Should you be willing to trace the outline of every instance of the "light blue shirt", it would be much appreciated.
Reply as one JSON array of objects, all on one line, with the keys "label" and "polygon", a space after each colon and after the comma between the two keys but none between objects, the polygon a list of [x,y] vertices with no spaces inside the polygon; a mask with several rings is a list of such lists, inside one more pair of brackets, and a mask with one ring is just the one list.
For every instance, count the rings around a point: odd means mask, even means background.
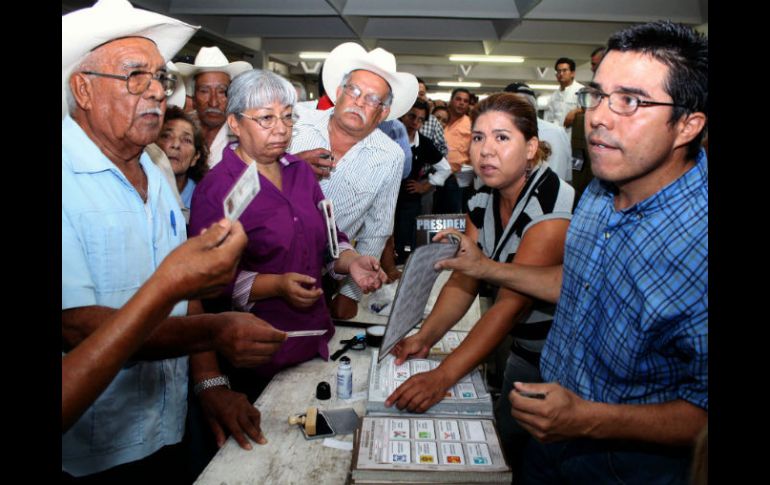
[{"label": "light blue shirt", "polygon": [[402,180],[408,177],[412,168],[412,155],[411,146],[406,128],[402,122],[397,119],[386,121],[384,121],[377,127],[381,130],[393,140],[399,144],[405,154],[404,165],[402,172]]},{"label": "light blue shirt", "polygon": [[186,184],[184,188],[180,194],[180,196],[185,207],[188,209],[191,207],[192,196],[197,183],[189,177]]},{"label": "light blue shirt", "polygon": [[[96,305],[117,308],[123,305],[151,275],[165,256],[186,239],[185,220],[177,202],[162,174],[145,153],[139,159],[148,179],[148,201],[146,205],[121,171],[108,159],[68,115],[62,122],[62,309]],[[90,475],[124,463],[142,459],[166,445],[177,443],[182,440],[187,403],[188,358],[184,357],[168,360],[128,362],[96,401],[62,438],[62,469],[75,476]],[[186,315],[187,301],[174,306],[172,315]]]}]

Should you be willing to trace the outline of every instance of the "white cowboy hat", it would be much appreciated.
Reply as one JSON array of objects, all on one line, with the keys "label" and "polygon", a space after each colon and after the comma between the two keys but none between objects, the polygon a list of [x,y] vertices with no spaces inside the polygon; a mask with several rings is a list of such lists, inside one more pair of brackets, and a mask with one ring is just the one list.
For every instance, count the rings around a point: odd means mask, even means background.
[{"label": "white cowboy hat", "polygon": [[194,81],[195,75],[204,72],[224,72],[228,74],[231,79],[243,72],[253,69],[252,65],[245,61],[238,61],[230,62],[218,47],[215,46],[211,47],[201,47],[195,59],[194,64],[179,62],[176,63],[177,70],[185,77],[186,90],[192,95],[194,91]]},{"label": "white cowboy hat", "polygon": [[184,79],[179,72],[174,63],[170,61],[166,63],[167,71],[177,76],[177,81],[175,89],[171,96],[167,97],[167,106],[175,106],[184,109],[186,98],[186,91]]},{"label": "white cowboy hat", "polygon": [[187,24],[176,19],[145,10],[136,9],[126,0],[99,0],[91,7],[78,10],[62,16],[62,118],[67,113],[65,94],[71,72],[91,50],[109,41],[124,37],[143,37],[153,41],[164,60],[169,61],[187,42],[200,27]]},{"label": "white cowboy hat", "polygon": [[401,73],[396,71],[396,60],[393,54],[381,48],[376,48],[369,52],[357,43],[349,42],[338,45],[330,52],[323,66],[323,86],[331,101],[336,103],[336,92],[345,74],[354,70],[365,70],[373,72],[386,80],[390,86],[393,94],[393,99],[387,121],[398,118],[410,110],[417,96],[418,90],[418,85],[415,75],[408,73]]}]

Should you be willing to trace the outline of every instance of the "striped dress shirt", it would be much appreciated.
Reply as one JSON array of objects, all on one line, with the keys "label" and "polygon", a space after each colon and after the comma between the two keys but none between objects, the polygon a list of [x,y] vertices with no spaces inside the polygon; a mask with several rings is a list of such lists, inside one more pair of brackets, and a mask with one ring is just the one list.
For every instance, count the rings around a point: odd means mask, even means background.
[{"label": "striped dress shirt", "polygon": [[[404,153],[401,147],[379,129],[375,129],[371,134],[354,145],[340,160],[329,178],[319,181],[324,195],[333,201],[337,227],[348,235],[351,241],[355,240],[355,249],[361,254],[380,258],[387,239],[393,232],[394,215],[404,162]],[[331,149],[328,129],[333,110],[302,110],[298,121],[294,126],[289,153],[296,153],[317,148]],[[342,294],[357,301],[361,300],[361,289],[347,276],[341,290]]]}]

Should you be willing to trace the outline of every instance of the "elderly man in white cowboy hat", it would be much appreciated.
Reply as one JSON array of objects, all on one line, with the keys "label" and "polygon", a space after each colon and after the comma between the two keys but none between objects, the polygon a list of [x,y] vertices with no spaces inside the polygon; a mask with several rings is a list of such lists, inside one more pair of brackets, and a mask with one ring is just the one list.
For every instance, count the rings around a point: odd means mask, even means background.
[{"label": "elderly man in white cowboy hat", "polygon": [[241,73],[253,68],[250,63],[243,61],[230,62],[218,47],[201,47],[193,64],[176,62],[177,70],[185,77],[187,92],[193,96],[193,105],[197,113],[203,135],[209,150],[208,164],[210,168],[217,164],[222,159],[222,151],[230,141],[234,141],[234,137],[230,132],[226,123],[225,111],[227,104],[227,92],[232,78]]},{"label": "elderly man in white cowboy hat", "polygon": [[[290,152],[313,162],[321,152],[329,154],[334,163],[330,176],[319,181],[325,196],[333,201],[338,227],[356,241],[356,249],[359,253],[380,258],[387,239],[392,233],[396,201],[399,189],[404,161],[404,150],[376,127],[384,120],[397,119],[409,110],[417,96],[418,84],[414,75],[396,71],[396,60],[392,54],[379,47],[369,52],[356,43],[343,43],[331,51],[324,64],[322,80],[327,94],[335,104],[334,109],[325,111],[311,110],[303,111],[294,128]],[[357,303],[361,297],[361,290],[348,278],[331,304],[332,315],[336,318],[352,318],[357,313]]]},{"label": "elderly man in white cowboy hat", "polygon": [[[100,0],[93,6],[62,16],[62,91],[68,102],[68,113],[62,121],[62,352],[75,347],[127,302],[173,249],[186,239],[185,222],[170,187],[142,149],[158,136],[168,97],[173,93],[175,81],[166,71],[166,63],[198,28],[158,14],[133,8],[126,0]],[[133,361],[124,367],[105,391],[62,437],[62,478],[69,482],[138,482],[149,477],[162,483],[184,481],[185,463],[180,442],[184,432],[187,407],[188,353],[212,349],[222,351],[237,365],[253,365],[267,360],[286,335],[248,314],[232,314],[184,316],[201,307],[199,303],[180,302],[150,336]]]}]

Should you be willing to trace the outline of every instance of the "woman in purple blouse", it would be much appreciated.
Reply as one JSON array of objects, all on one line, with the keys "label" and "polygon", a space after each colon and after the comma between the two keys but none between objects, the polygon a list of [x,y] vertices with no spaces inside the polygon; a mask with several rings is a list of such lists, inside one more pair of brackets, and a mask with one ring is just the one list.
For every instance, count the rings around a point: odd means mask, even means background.
[{"label": "woman in purple blouse", "polygon": [[[285,152],[290,143],[294,121],[293,106],[296,100],[296,90],[287,80],[271,72],[255,69],[243,73],[234,78],[228,92],[227,124],[239,140],[224,149],[222,161],[212,169],[196,188],[191,205],[190,234],[194,235],[223,217],[223,201],[235,182],[251,163],[256,163],[261,190],[239,218],[249,239],[241,259],[235,279],[222,295],[234,309],[251,312],[283,331],[327,329],[324,335],[289,338],[268,364],[252,369],[256,379],[265,381],[281,369],[319,356],[328,359],[328,343],[335,331],[321,289],[322,268],[326,267],[333,277],[350,274],[365,293],[378,289],[386,278],[375,258],[359,255],[349,243],[346,235],[338,230],[340,256],[335,260],[330,257],[325,221],[318,204],[325,197],[308,163]],[[199,360],[196,355],[190,362],[194,382],[212,377],[211,356]]]}]

